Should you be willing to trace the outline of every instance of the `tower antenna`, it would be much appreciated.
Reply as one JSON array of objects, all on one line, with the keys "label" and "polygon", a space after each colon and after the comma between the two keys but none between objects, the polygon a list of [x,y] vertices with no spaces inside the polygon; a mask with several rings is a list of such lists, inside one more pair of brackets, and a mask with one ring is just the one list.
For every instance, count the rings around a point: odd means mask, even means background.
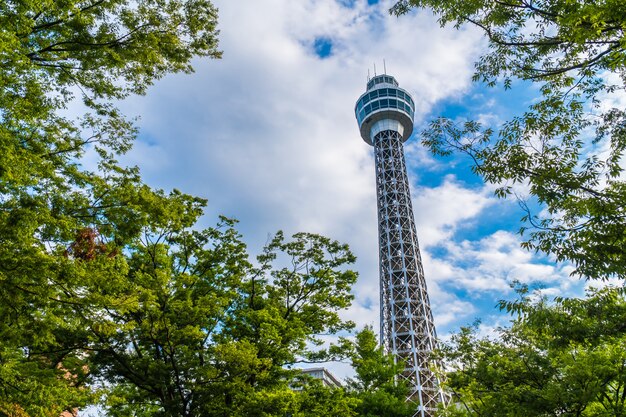
[{"label": "tower antenna", "polygon": [[386,63],[384,58],[383,60],[384,70],[384,75],[387,75],[386,67]]},{"label": "tower antenna", "polygon": [[378,75],[376,73],[376,66],[374,62],[373,66],[374,64],[374,76]]}]

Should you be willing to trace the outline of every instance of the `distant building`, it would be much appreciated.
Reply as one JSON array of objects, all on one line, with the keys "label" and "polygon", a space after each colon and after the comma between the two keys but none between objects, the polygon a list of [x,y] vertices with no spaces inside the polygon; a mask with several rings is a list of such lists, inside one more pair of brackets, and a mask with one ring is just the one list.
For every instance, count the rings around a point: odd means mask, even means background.
[{"label": "distant building", "polygon": [[[322,367],[316,368],[301,369],[302,374],[307,375],[313,378],[320,379],[325,386],[333,388],[339,388],[344,385],[331,373],[327,369]],[[295,390],[299,390],[301,388],[294,388]]]}]

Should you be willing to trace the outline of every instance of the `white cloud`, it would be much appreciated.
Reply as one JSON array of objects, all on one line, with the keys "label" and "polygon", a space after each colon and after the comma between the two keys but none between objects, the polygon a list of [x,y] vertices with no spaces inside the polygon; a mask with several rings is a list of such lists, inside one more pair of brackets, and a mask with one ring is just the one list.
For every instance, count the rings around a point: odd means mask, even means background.
[{"label": "white cloud", "polygon": [[476,217],[484,208],[496,202],[487,188],[476,190],[465,188],[452,176],[447,176],[441,185],[435,188],[421,187],[415,187],[413,193],[413,205],[419,237],[422,247],[427,248],[438,245],[452,237],[458,227],[469,227],[472,221],[478,221]]},{"label": "white cloud", "polygon": [[445,260],[451,264],[456,274],[448,274],[440,278],[439,282],[446,285],[461,288],[465,291],[478,294],[488,292],[497,293],[501,297],[510,292],[510,283],[517,281],[523,284],[544,286],[543,291],[545,295],[558,294],[564,295],[579,291],[579,279],[570,276],[571,265],[556,265],[546,258],[537,255],[520,248],[521,238],[509,232],[498,231],[477,241],[464,241],[460,243],[450,242],[445,245],[449,255]]},{"label": "white cloud", "polygon": [[[354,103],[365,88],[367,69],[381,71],[384,58],[389,72],[413,95],[417,105],[416,124],[420,124],[438,101],[464,95],[469,89],[474,60],[481,47],[480,32],[441,29],[432,16],[420,11],[397,19],[386,14],[392,0],[370,7],[365,0],[357,1],[351,9],[334,0],[246,0],[238,2],[219,0],[222,60],[196,60],[196,74],[170,76],[155,85],[146,97],[132,98],[121,104],[127,113],[140,115],[141,138],[124,162],[140,165],[145,179],[156,187],[177,188],[209,199],[205,223],[212,224],[219,213],[241,219],[240,228],[255,254],[275,230],[317,232],[348,243],[358,257],[359,280],[354,289],[355,303],[342,317],[357,323],[358,329],[370,324],[378,332],[379,317],[378,256],[374,164],[371,148],[360,139],[353,112]],[[542,295],[580,295],[583,287],[606,285],[600,282],[585,283],[569,276],[573,268],[520,249],[520,237],[507,231],[498,231],[474,240],[459,240],[459,232],[490,222],[483,214],[499,202],[492,197],[494,184],[469,189],[414,139],[404,145],[428,290],[440,338],[449,339],[450,332],[482,316],[478,335],[496,337],[496,328],[509,320],[493,310],[498,299],[511,296],[510,281],[515,280],[532,285],[543,284]],[[489,126],[502,124],[491,98],[474,118]],[[331,56],[321,59],[315,55],[313,44],[320,36],[332,41]],[[626,94],[622,91],[604,98],[602,109],[626,107]],[[424,170],[448,175],[435,187],[420,184]],[[351,375],[350,367],[345,364],[326,364],[341,378]],[[515,185],[518,195],[528,195],[528,184]],[[95,167],[93,155],[88,153],[84,164]],[[77,114],[82,107],[78,104],[67,112]],[[588,150],[606,155],[609,148]]]},{"label": "white cloud", "polygon": [[[360,0],[350,9],[333,0],[252,0],[236,3],[219,0],[222,60],[197,60],[195,74],[170,76],[153,86],[147,97],[130,99],[123,104],[128,112],[141,114],[141,140],[125,161],[140,166],[148,182],[164,188],[177,188],[209,199],[207,224],[219,213],[239,218],[241,229],[254,252],[265,242],[267,234],[280,228],[289,233],[301,230],[321,233],[349,243],[358,257],[359,282],[354,290],[357,301],[347,316],[355,318],[359,324],[378,323],[378,283],[375,178],[371,148],[360,139],[353,111],[355,101],[365,88],[367,70],[376,61],[380,73],[384,57],[388,70],[416,99],[419,120],[438,100],[467,91],[480,38],[476,32],[443,30],[428,13],[415,13],[398,19],[387,14],[391,1],[371,6]],[[484,195],[474,196],[450,180],[440,190],[417,190],[416,215],[423,245],[450,236],[457,222],[474,216],[485,199]],[[312,44],[320,36],[332,40],[331,55],[323,60],[315,55]],[[473,208],[467,213],[459,213],[460,197]],[[453,202],[445,201],[455,190],[461,194]],[[439,219],[433,226],[423,222],[427,216]],[[431,196],[430,202],[418,195]]]},{"label": "white cloud", "polygon": [[[424,11],[397,18],[387,15],[391,0],[370,7],[364,0],[349,8],[334,0],[250,0],[237,2],[219,0],[222,60],[196,60],[196,74],[170,76],[155,85],[146,97],[129,99],[122,104],[128,113],[141,115],[141,139],[124,162],[139,165],[148,183],[159,187],[179,189],[209,199],[205,223],[211,224],[219,213],[241,219],[240,228],[254,253],[265,243],[268,234],[282,228],[289,234],[300,230],[321,233],[350,244],[358,259],[359,283],[354,287],[355,304],[344,316],[362,326],[372,323],[377,331],[379,316],[377,227],[374,164],[371,148],[360,139],[353,111],[355,101],[365,89],[367,69],[375,62],[380,73],[384,57],[388,71],[415,97],[418,124],[438,101],[468,92],[474,59],[481,48],[480,33],[468,30],[441,29],[433,17]],[[497,232],[480,240],[455,243],[458,231],[479,227],[481,212],[495,204],[489,187],[471,189],[451,175],[435,188],[419,185],[421,170],[445,172],[445,165],[437,162],[414,141],[407,144],[407,164],[410,170],[414,210],[436,324],[446,328],[465,323],[481,311],[475,304],[476,293],[508,291],[507,279],[517,278],[525,282],[561,278],[565,272],[519,249],[517,237]],[[313,44],[321,36],[332,42],[331,55],[323,59],[315,55]],[[434,250],[444,247],[447,251],[443,256]]]}]

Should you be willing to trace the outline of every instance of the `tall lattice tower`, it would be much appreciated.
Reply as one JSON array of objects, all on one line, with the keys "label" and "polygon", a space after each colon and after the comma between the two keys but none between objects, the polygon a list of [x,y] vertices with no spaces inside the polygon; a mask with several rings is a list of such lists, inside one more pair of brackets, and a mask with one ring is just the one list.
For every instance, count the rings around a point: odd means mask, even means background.
[{"label": "tall lattice tower", "polygon": [[362,138],[369,144],[374,146],[377,185],[381,314],[380,325],[381,343],[386,351],[393,354],[397,362],[403,362],[405,366],[402,376],[412,388],[408,400],[417,403],[416,417],[430,417],[438,403],[446,401],[445,395],[441,390],[437,377],[431,370],[434,364],[428,357],[436,345],[436,335],[422,265],[413,213],[403,149],[403,143],[411,136],[413,129],[414,103],[408,92],[398,87],[397,81],[389,75],[378,75],[367,82],[367,90],[357,101],[355,111]]}]

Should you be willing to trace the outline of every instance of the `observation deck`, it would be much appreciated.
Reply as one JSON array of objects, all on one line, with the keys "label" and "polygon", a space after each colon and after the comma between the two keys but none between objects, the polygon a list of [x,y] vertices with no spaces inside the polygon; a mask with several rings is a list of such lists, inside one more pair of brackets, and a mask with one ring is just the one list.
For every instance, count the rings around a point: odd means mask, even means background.
[{"label": "observation deck", "polygon": [[377,133],[386,130],[397,131],[402,136],[402,141],[406,141],[412,134],[415,106],[413,99],[407,91],[398,87],[398,83],[394,77],[385,74],[373,77],[367,84],[367,91],[356,100],[355,113],[362,137],[366,143],[373,146],[373,139]]}]

